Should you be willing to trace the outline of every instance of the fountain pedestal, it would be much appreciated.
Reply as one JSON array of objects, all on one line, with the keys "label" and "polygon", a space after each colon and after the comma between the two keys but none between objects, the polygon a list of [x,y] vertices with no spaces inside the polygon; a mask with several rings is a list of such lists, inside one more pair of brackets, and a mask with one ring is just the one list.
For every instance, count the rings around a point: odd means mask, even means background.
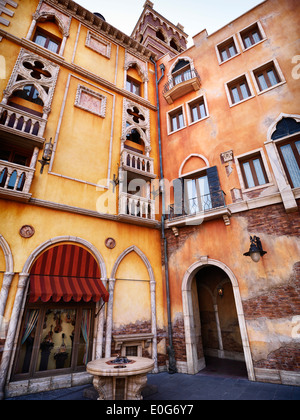
[{"label": "fountain pedestal", "polygon": [[154,369],[154,362],[152,359],[136,357],[130,357],[130,363],[111,363],[115,360],[111,358],[105,358],[96,360],[88,363],[86,371],[94,376],[93,384],[99,395],[98,400],[141,400],[142,398],[141,393],[147,383],[147,374]]}]

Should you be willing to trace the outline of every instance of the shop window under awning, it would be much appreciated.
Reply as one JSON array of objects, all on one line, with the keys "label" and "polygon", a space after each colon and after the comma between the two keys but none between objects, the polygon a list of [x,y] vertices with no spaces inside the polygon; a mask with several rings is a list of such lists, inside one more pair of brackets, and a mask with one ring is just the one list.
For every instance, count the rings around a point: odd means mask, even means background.
[{"label": "shop window under awning", "polygon": [[77,303],[82,300],[85,302],[99,302],[101,298],[106,302],[108,301],[109,295],[102,282],[100,279],[75,277],[74,277],[31,275],[30,278],[30,291],[29,302],[32,303],[37,302],[39,299],[43,302],[48,302],[50,299],[54,302],[59,302],[61,299],[65,302],[69,302],[72,300]]}]

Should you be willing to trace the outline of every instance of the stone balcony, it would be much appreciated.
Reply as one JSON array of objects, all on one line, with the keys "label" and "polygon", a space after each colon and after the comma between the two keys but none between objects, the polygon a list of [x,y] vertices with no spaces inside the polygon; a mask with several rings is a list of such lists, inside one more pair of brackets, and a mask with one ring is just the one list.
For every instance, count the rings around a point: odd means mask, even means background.
[{"label": "stone balcony", "polygon": [[37,147],[42,148],[45,140],[43,137],[45,131],[47,120],[24,111],[5,104],[0,104],[0,130],[1,136],[8,140],[12,140],[20,145],[24,145],[25,142],[33,147]]},{"label": "stone balcony", "polygon": [[185,95],[190,92],[199,90],[201,86],[201,80],[199,75],[196,69],[191,69],[175,77],[171,77],[165,85],[163,91],[163,95],[169,105],[173,104],[175,100]]},{"label": "stone balcony", "polygon": [[150,220],[155,221],[155,201],[153,200],[142,197],[136,195],[132,195],[127,193],[121,192],[119,198],[119,214],[140,219],[141,220]]},{"label": "stone balcony", "polygon": [[35,171],[35,168],[23,166],[9,162],[0,160],[0,198],[6,198],[15,200],[19,201],[28,202],[32,195],[29,193]]},{"label": "stone balcony", "polygon": [[129,171],[145,178],[155,179],[157,177],[154,173],[154,160],[151,158],[137,152],[126,149],[123,149],[121,156],[121,165],[123,170]]}]

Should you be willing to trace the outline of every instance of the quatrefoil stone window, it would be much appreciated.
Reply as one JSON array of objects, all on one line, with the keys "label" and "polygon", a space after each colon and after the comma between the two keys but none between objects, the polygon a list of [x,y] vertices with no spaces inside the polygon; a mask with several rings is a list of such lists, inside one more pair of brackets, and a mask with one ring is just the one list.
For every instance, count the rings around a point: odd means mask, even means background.
[{"label": "quatrefoil stone window", "polygon": [[31,77],[35,79],[40,80],[42,77],[43,76],[47,78],[51,78],[52,77],[51,73],[44,69],[44,64],[38,61],[34,61],[34,65],[27,61],[23,63],[23,65],[27,70],[31,70],[31,74],[30,72]]},{"label": "quatrefoil stone window", "polygon": [[127,113],[131,116],[133,117],[133,121],[136,123],[140,123],[140,121],[145,121],[145,117],[142,115],[137,107],[133,107],[133,110],[129,109],[127,109]]}]

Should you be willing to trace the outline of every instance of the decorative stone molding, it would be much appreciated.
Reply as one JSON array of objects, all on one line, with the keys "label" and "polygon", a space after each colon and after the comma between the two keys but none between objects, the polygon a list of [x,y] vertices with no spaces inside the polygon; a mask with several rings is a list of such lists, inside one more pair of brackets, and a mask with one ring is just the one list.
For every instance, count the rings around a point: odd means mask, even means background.
[{"label": "decorative stone molding", "polygon": [[66,15],[60,11],[49,5],[44,2],[43,2],[40,7],[38,11],[33,15],[33,19],[38,22],[47,20],[50,18],[54,18],[61,32],[64,37],[68,37],[69,35],[70,28],[71,22],[71,17]]},{"label": "decorative stone molding", "polygon": [[78,85],[75,101],[75,106],[81,109],[89,112],[100,117],[105,118],[106,112],[107,98],[99,93],[96,92],[82,85]]},{"label": "decorative stone molding", "polygon": [[111,54],[111,43],[108,42],[103,38],[94,34],[90,31],[88,31],[85,46],[100,54],[107,58],[110,58]]},{"label": "decorative stone molding", "polygon": [[[45,115],[50,112],[55,88],[59,71],[59,66],[39,56],[24,49],[21,50],[15,65],[11,76],[7,86],[3,93],[3,98],[2,103],[6,104],[10,96],[17,90],[21,90],[28,84],[34,85],[39,93],[39,97],[43,102],[43,108]],[[38,67],[42,67],[44,74],[39,74],[39,79],[35,77],[34,69],[38,63]]]},{"label": "decorative stone molding", "polygon": [[[122,134],[121,140],[122,142],[122,150],[123,150],[127,135],[134,129],[138,131],[145,145],[146,154],[148,157],[151,150],[150,141],[150,113],[148,109],[128,99],[124,98],[123,103],[123,111]],[[137,109],[142,117],[138,119],[138,122],[136,121],[134,116],[129,112],[133,112]]]}]

